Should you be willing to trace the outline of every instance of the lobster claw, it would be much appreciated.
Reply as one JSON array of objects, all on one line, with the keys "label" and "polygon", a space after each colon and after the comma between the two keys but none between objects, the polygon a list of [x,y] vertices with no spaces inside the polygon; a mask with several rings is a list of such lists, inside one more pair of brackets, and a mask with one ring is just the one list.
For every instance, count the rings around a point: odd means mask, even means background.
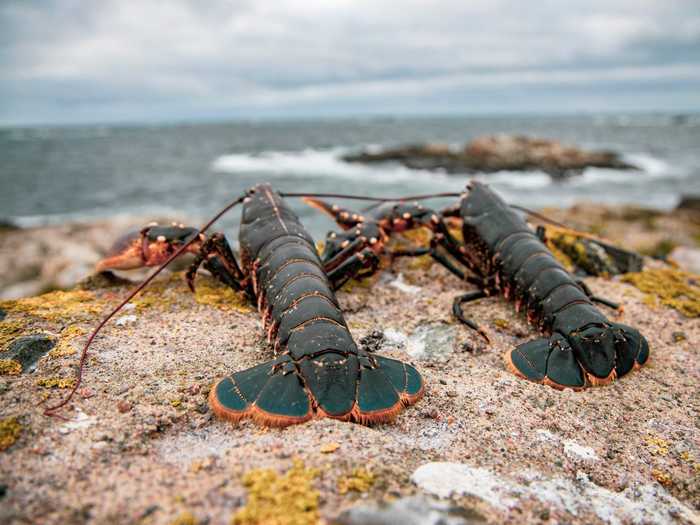
[{"label": "lobster claw", "polygon": [[[191,239],[199,230],[182,225],[174,224],[170,226],[161,226],[155,225],[146,227],[139,231],[130,231],[118,239],[109,250],[105,258],[101,259],[96,266],[96,271],[101,272],[109,270],[127,270],[160,265],[183,244]],[[192,243],[186,250],[191,253],[199,253],[201,246],[201,241]]]}]

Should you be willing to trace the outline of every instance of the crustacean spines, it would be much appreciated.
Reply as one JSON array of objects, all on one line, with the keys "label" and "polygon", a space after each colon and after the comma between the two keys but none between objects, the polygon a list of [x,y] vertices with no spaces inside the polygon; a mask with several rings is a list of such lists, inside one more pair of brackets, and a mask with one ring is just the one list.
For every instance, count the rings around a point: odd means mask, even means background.
[{"label": "crustacean spines", "polygon": [[559,388],[581,388],[606,385],[645,363],[648,357],[648,343],[636,329],[611,322],[593,304],[594,297],[587,288],[573,279],[524,221],[499,197],[487,187],[477,182],[469,184],[469,193],[462,199],[460,213],[463,223],[463,235],[467,251],[479,254],[477,270],[483,275],[493,275],[495,279],[484,284],[484,288],[500,292],[526,311],[529,320],[553,335],[526,343],[506,353],[505,359],[508,367],[520,377]]},{"label": "crustacean spines", "polygon": [[[217,384],[210,395],[210,402],[214,412],[230,420],[250,418],[268,426],[285,426],[320,417],[368,423],[390,420],[406,405],[417,400],[422,389],[422,380],[418,379],[420,386],[415,389],[415,370],[397,361],[385,360],[381,364],[374,358],[358,349],[349,331],[332,289],[331,281],[322,266],[313,241],[292,211],[269,185],[257,185],[244,204],[240,235],[242,267],[246,269],[246,286],[259,308],[268,338],[279,356],[277,360],[235,373]],[[398,391],[388,376],[396,378],[395,367],[414,380],[404,382]],[[224,260],[230,257],[225,249],[207,243],[204,248]],[[208,255],[199,259],[206,262]]]},{"label": "crustacean spines", "polygon": [[[579,333],[566,337],[557,333],[547,338],[539,338],[525,343],[505,353],[505,361],[508,368],[519,377],[559,388],[568,388],[579,390],[589,386],[604,386],[645,364],[649,356],[649,349],[647,341],[636,329],[617,323],[612,323],[606,326],[593,326]],[[596,350],[583,346],[582,341],[589,345],[597,345]],[[591,356],[598,361],[591,362]]]},{"label": "crustacean spines", "polygon": [[[150,225],[138,231],[130,232],[119,238],[112,246],[105,257],[96,264],[96,271],[101,272],[109,270],[127,270],[160,265],[181,246],[193,238],[198,232],[195,228],[174,224],[169,226]],[[193,253],[199,253],[201,246],[201,242],[197,241],[189,245],[186,252]]]},{"label": "crustacean spines", "polygon": [[[422,397],[424,390],[422,378],[412,366],[393,359],[378,357],[376,367],[361,366],[356,356],[330,352],[301,361],[302,376],[285,356],[233,374],[219,381],[210,391],[209,403],[216,416],[235,422],[248,418],[266,426],[282,427],[305,422],[313,418],[325,417],[365,424],[388,422],[394,419],[404,407],[415,403]],[[352,362],[349,369],[357,374],[348,374],[348,361]]]},{"label": "crustacean spines", "polygon": [[331,217],[332,217],[335,222],[344,229],[349,229],[364,221],[364,216],[349,209],[342,208],[338,206],[316,198],[310,197],[306,197],[301,200]]}]

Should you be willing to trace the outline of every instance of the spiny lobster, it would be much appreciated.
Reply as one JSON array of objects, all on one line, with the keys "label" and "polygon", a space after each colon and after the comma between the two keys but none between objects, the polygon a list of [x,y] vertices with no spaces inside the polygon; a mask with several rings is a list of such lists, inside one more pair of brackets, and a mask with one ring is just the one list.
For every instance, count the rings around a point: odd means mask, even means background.
[{"label": "spiny lobster", "polygon": [[634,328],[608,320],[592,303],[597,302],[613,307],[618,305],[593,295],[583,282],[574,280],[522,218],[486,185],[473,181],[461,197],[458,207],[448,208],[448,214],[461,218],[464,243],[459,243],[450,233],[444,221],[444,214],[439,215],[417,204],[412,207],[404,203],[384,204],[365,214],[355,213],[315,199],[306,199],[311,205],[331,215],[346,232],[328,234],[322,260],[329,262],[340,249],[351,250],[369,243],[377,254],[383,253],[390,234],[414,227],[428,227],[433,233],[431,247],[403,253],[410,255],[429,254],[461,279],[476,285],[480,289],[458,296],[453,303],[453,313],[461,321],[477,331],[488,340],[485,331],[463,313],[462,304],[490,295],[501,294],[507,299],[514,300],[517,310],[526,310],[528,319],[549,336],[530,341],[506,352],[505,359],[508,368],[522,378],[560,388],[584,389],[588,386],[604,385],[644,364],[648,360],[649,348],[646,339]]},{"label": "spiny lobster", "polygon": [[[241,263],[237,261],[224,235],[219,232],[207,237],[195,229],[180,225],[147,227],[138,234],[121,239],[109,256],[97,265],[100,270],[133,268],[166,264],[185,251],[196,253],[196,258],[187,274],[188,285],[193,289],[197,268],[202,264],[217,278],[227,285],[246,294],[259,308],[268,338],[278,356],[273,360],[233,374],[221,380],[210,390],[209,405],[218,416],[236,421],[247,417],[267,426],[285,426],[306,421],[314,417],[327,417],[366,424],[391,420],[405,407],[418,401],[424,392],[423,380],[414,367],[397,360],[370,354],[357,347],[349,331],[333,290],[345,281],[345,272],[353,273],[366,265],[368,260],[361,252],[352,254],[339,265],[327,270],[322,266],[313,241],[295,214],[268,184],[260,184],[245,192],[239,236]],[[146,280],[127,300],[147,284]]]}]

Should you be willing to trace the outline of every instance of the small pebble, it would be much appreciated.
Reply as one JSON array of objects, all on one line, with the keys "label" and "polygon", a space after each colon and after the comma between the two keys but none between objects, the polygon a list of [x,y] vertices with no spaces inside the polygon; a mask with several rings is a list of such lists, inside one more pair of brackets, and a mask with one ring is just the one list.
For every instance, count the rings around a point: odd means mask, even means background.
[{"label": "small pebble", "polygon": [[450,397],[457,397],[458,395],[457,391],[455,390],[450,390],[447,392],[447,396]]},{"label": "small pebble", "polygon": [[120,413],[125,413],[130,411],[132,407],[132,405],[128,402],[124,400],[122,400],[117,403],[117,408]]},{"label": "small pebble", "polygon": [[687,336],[685,332],[681,331],[677,331],[672,333],[672,341],[677,343],[680,342],[687,340]]}]

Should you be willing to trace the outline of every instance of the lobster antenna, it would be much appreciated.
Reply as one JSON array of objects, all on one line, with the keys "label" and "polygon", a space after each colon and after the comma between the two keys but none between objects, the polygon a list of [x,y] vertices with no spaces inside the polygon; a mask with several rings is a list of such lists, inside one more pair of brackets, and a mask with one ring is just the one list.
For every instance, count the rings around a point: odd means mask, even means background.
[{"label": "lobster antenna", "polygon": [[538,219],[551,224],[558,227],[566,229],[570,229],[570,227],[560,222],[554,220],[544,215],[529,209],[522,206],[511,204],[510,207],[517,210],[522,211],[531,216]]},{"label": "lobster antenna", "polygon": [[424,200],[434,198],[457,197],[461,195],[460,193],[450,192],[409,196],[396,198],[386,197],[376,197],[328,193],[314,193],[292,192],[279,192],[279,195],[283,197],[303,197],[326,198],[336,198],[358,200],[363,200],[379,202],[389,202],[415,200]]},{"label": "lobster antenna", "polygon": [[141,291],[176,258],[184,252],[193,242],[199,238],[199,235],[207,230],[222,216],[231,209],[242,202],[248,194],[244,194],[227,205],[200,229],[151,274],[146,278],[116,307],[105,316],[93,331],[82,349],[79,364],[76,381],[70,392],[57,404],[45,409],[44,414],[51,416],[57,416],[56,411],[70,402],[81,384],[85,362],[88,354],[88,351],[94,339],[111,318],[117,313],[135,296]]}]

